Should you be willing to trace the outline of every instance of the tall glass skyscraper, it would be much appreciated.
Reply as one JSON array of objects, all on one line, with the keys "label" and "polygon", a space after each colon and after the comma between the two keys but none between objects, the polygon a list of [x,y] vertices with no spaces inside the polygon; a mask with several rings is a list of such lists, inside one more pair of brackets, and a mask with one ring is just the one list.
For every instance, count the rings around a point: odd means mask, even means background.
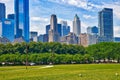
[{"label": "tall glass skyscraper", "polygon": [[0,21],[3,19],[5,19],[6,12],[6,8],[4,3],[0,3]]},{"label": "tall glass skyscraper", "polygon": [[24,37],[22,38],[27,42],[29,42],[29,0],[15,0],[15,34],[16,38]]},{"label": "tall glass skyscraper", "polygon": [[99,21],[98,19],[99,23],[98,21],[99,25],[98,23],[99,28],[99,32],[100,38],[101,36],[104,40],[105,41],[109,42],[107,41],[113,41],[113,9],[108,8],[104,8],[103,10],[99,12],[98,17]]}]

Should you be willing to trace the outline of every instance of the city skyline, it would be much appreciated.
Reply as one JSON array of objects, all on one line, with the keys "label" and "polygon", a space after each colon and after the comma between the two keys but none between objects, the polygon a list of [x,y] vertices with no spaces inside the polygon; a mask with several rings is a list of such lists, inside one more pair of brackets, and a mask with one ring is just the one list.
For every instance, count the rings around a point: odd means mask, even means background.
[{"label": "city skyline", "polygon": [[[94,0],[90,1],[90,0],[59,0],[30,0],[30,11],[31,31],[38,31],[41,35],[41,33],[44,34],[45,32],[45,25],[48,25],[50,22],[50,15],[54,13],[56,14],[58,18],[58,22],[60,23],[60,20],[67,20],[68,24],[72,29],[72,22],[74,18],[75,13],[76,15],[77,13],[80,18],[81,22],[81,28],[82,32],[86,32],[86,28],[89,26],[97,26],[98,28],[98,12],[103,9],[102,8],[106,7],[109,8],[113,8],[114,16],[114,28],[115,36],[120,36],[120,22],[119,24],[120,18],[120,9],[119,11],[120,5],[120,1],[118,0],[111,0],[108,2],[104,0],[99,1],[99,2]],[[6,12],[10,14],[13,13],[14,9],[14,4],[13,0],[0,0],[1,3],[5,3],[5,4],[7,8]],[[47,3],[46,4],[46,5],[43,4]],[[13,5],[12,7],[10,6]]]}]

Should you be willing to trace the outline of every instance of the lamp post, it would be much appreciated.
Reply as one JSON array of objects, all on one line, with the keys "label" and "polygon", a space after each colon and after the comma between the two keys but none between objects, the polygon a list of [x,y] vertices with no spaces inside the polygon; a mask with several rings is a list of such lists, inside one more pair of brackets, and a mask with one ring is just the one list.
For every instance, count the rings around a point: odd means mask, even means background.
[{"label": "lamp post", "polygon": [[54,50],[52,50],[52,65],[54,65]]},{"label": "lamp post", "polygon": [[51,48],[49,51],[51,54],[51,63],[49,64],[54,64],[54,52]]},{"label": "lamp post", "polygon": [[27,43],[26,45],[26,50],[25,48],[26,58],[26,68],[27,70],[28,62],[28,55],[29,47]]}]

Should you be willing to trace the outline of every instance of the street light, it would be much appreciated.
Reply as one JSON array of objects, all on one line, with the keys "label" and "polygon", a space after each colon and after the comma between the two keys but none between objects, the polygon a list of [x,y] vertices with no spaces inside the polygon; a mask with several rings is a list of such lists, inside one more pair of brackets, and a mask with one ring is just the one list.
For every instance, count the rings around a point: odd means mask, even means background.
[{"label": "street light", "polygon": [[26,58],[26,68],[27,70],[28,62],[28,56],[29,46],[30,45],[26,44],[26,50],[25,48]]},{"label": "street light", "polygon": [[54,51],[51,49],[48,51],[51,52],[51,61],[50,65],[51,63],[54,64]]}]

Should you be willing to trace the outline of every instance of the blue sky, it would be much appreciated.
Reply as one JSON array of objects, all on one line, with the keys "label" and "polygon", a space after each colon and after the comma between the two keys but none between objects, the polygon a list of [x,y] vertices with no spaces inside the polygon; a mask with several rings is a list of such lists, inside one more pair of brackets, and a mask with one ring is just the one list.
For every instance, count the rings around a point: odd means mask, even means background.
[{"label": "blue sky", "polygon": [[[56,14],[59,22],[62,20],[64,20],[68,22],[68,26],[69,24],[71,27],[71,32],[72,30],[72,22],[74,18],[74,15],[77,14],[80,18],[81,22],[81,26],[82,32],[86,32],[86,28],[89,26],[98,26],[98,12],[104,8],[113,8],[114,14],[114,35],[120,37],[120,0],[88,0],[30,0],[30,30],[33,31],[37,31],[41,34],[44,34],[45,32],[45,25],[49,24],[50,22],[50,18],[51,14]],[[13,13],[14,11],[14,1],[12,0],[0,0],[0,2],[5,3],[7,8],[7,14],[9,13]]]}]

